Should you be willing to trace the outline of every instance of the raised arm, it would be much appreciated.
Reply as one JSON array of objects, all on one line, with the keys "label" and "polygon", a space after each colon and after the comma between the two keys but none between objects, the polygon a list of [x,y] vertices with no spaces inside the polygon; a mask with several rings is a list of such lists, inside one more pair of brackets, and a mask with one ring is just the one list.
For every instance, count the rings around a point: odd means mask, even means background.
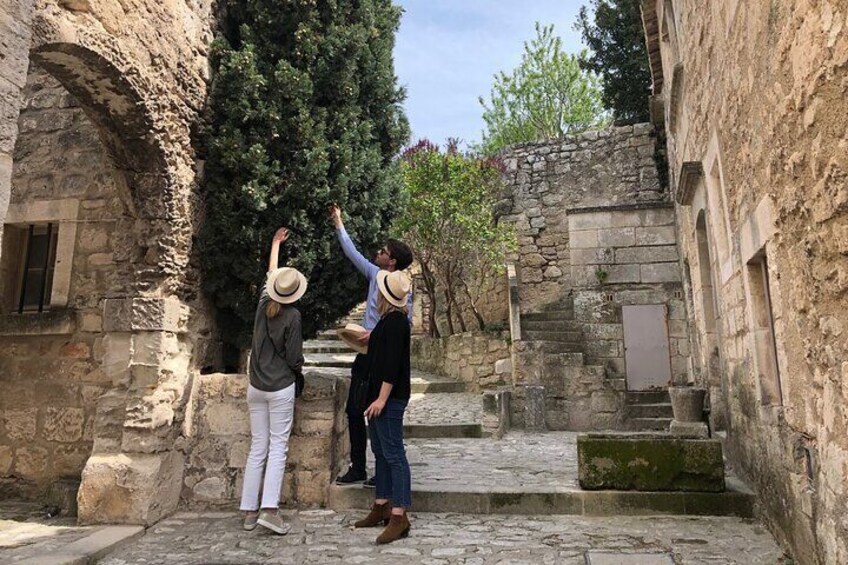
[{"label": "raised arm", "polygon": [[272,240],[272,244],[269,262],[268,273],[278,268],[279,252],[280,244],[288,239],[289,235],[289,231],[287,228],[281,227],[275,233]]},{"label": "raised arm", "polygon": [[359,271],[368,278],[375,276],[379,269],[376,265],[371,262],[358,251],[346,231],[342,220],[340,208],[335,204],[330,207],[329,211],[335,227],[340,244],[344,253]]}]

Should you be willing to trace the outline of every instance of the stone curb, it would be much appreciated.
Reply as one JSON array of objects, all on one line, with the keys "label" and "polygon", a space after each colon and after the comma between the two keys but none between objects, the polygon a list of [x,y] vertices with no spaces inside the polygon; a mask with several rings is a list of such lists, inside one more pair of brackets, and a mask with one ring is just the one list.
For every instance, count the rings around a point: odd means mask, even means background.
[{"label": "stone curb", "polygon": [[[608,491],[520,492],[477,492],[457,491],[451,492],[441,489],[413,489],[413,512],[458,512],[476,514],[561,515],[574,515],[600,517],[607,516],[683,515],[696,516],[733,516],[750,519],[754,514],[754,497],[752,493],[739,490],[730,490],[722,493]],[[356,486],[346,487],[331,485],[329,493],[329,508],[337,511],[369,509],[373,501],[373,491]]]},{"label": "stone curb", "polygon": [[408,424],[403,426],[404,436],[405,439],[437,438],[482,438],[482,424],[478,423],[460,423],[458,424]]},{"label": "stone curb", "polygon": [[461,381],[453,381],[449,380],[441,381],[417,381],[413,380],[411,384],[411,392],[416,394],[427,393],[460,393],[467,392],[466,384]]},{"label": "stone curb", "polygon": [[107,526],[98,529],[89,535],[83,538],[58,549],[47,554],[18,561],[16,565],[43,565],[48,563],[52,565],[86,565],[93,564],[114,550],[143,536],[145,532],[144,526]]}]

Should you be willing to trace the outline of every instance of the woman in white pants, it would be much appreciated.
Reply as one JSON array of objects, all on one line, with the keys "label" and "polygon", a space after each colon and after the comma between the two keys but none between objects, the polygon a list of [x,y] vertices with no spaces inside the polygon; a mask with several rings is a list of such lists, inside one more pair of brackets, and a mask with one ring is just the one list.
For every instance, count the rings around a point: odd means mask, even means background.
[{"label": "woman in white pants", "polygon": [[296,385],[304,362],[302,348],[301,315],[293,305],[306,291],[307,281],[301,273],[291,268],[277,268],[280,244],[289,237],[288,229],[280,228],[274,235],[267,279],[256,311],[249,367],[248,403],[252,438],[246,465],[240,509],[244,512],[244,530],[254,530],[258,524],[278,534],[286,534],[290,528],[278,513],[279,502],[287,455],[289,437],[293,421]]}]

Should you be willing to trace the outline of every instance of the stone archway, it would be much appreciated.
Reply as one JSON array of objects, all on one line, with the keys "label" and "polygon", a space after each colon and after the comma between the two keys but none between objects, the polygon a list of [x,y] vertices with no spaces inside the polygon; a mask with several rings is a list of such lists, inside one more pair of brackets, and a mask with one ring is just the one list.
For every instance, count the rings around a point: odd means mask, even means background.
[{"label": "stone archway", "polygon": [[163,100],[147,73],[110,36],[49,19],[50,13],[35,16],[31,60],[51,74],[77,99],[96,129],[120,178],[118,191],[132,220],[121,237],[125,245],[133,248],[122,291],[102,298],[101,370],[109,383],[109,391],[100,396],[92,425],[93,447],[82,473],[78,499],[78,514],[81,524],[110,522],[151,524],[174,509],[179,499],[184,463],[182,454],[175,448],[190,385],[194,342],[187,330],[195,312],[185,299],[193,294],[196,284],[187,271],[193,225],[194,158],[188,135],[190,125],[171,114],[172,101]]}]

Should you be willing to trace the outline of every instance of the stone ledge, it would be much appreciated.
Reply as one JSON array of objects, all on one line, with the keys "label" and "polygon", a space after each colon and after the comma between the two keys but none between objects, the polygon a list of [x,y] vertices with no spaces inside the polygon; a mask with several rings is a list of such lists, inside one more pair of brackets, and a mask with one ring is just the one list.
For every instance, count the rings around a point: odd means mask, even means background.
[{"label": "stone ledge", "polygon": [[566,208],[566,214],[570,215],[577,214],[603,212],[630,211],[635,210],[660,209],[674,209],[674,203],[666,200],[651,201],[601,206],[575,207]]},{"label": "stone ledge", "polygon": [[187,331],[186,323],[188,316],[188,307],[175,298],[148,298],[136,297],[134,298],[105,299],[103,307],[103,330],[108,332],[163,331],[182,333]]},{"label": "stone ledge", "polygon": [[722,492],[725,488],[722,448],[720,440],[684,439],[654,434],[580,434],[577,439],[579,482],[582,488],[590,490],[610,489],[617,490],[706,492]]},{"label": "stone ledge", "polygon": [[92,534],[47,554],[16,562],[20,565],[40,565],[46,563],[54,565],[77,565],[97,562],[103,557],[122,546],[136,540],[144,535],[146,529],[141,526],[109,526],[95,530]]},{"label": "stone ledge", "polygon": [[59,309],[45,311],[41,313],[9,314],[0,316],[0,336],[32,336],[55,335],[66,335],[74,333],[76,329],[76,312],[71,309]]},{"label": "stone ledge", "polygon": [[[605,516],[676,515],[699,516],[732,516],[751,518],[754,512],[754,495],[741,489],[719,493],[608,491],[550,491],[546,492],[517,490],[507,491],[450,491],[446,489],[419,489],[413,484],[412,501],[416,512],[456,512],[458,507],[465,513],[485,514]],[[329,508],[339,511],[354,509],[368,510],[373,502],[373,491],[356,486],[350,487],[331,485],[329,491]]]}]

